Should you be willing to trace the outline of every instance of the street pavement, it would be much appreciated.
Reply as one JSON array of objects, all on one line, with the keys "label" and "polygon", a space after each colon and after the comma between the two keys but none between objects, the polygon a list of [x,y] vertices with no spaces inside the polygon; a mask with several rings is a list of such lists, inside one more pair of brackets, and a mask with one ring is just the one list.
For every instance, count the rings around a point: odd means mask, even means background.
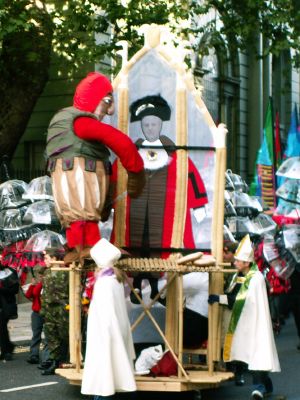
[{"label": "street pavement", "polygon": [[[71,385],[64,379],[55,375],[46,377],[42,376],[36,366],[25,363],[28,355],[31,334],[30,323],[30,303],[19,304],[19,318],[10,322],[10,330],[11,338],[17,345],[13,361],[8,362],[0,361],[0,400],[92,400],[91,396],[84,396],[80,394],[80,387]],[[298,342],[294,322],[291,316],[283,328],[281,333],[276,339],[282,369],[282,373],[272,374],[272,378],[274,385],[274,395],[269,399],[277,400],[279,395],[284,395],[287,400],[300,400],[300,352],[295,348]],[[246,373],[246,383],[244,387],[236,387],[233,382],[227,382],[217,389],[205,390],[201,392],[201,400],[249,400],[251,391],[251,376]],[[132,396],[123,393],[119,400],[191,400],[195,399],[195,393],[170,393],[140,392]],[[247,344],[247,338],[245,338],[245,347]]]}]

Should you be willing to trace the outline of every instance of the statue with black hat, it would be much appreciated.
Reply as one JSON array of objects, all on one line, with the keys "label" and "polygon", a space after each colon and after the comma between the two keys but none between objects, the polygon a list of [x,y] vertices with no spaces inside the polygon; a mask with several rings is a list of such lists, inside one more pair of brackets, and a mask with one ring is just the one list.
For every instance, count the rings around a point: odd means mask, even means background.
[{"label": "statue with black hat", "polygon": [[[171,120],[171,107],[160,94],[146,96],[133,102],[130,107],[130,123],[140,122],[143,137],[141,137],[135,142],[143,159],[146,176],[146,184],[139,198],[128,200],[126,235],[127,241],[126,245],[140,257],[167,256],[171,247],[174,218],[177,176],[177,162],[176,145],[167,135],[162,133],[165,122]],[[196,247],[193,235],[191,211],[199,223],[206,215],[205,206],[208,202],[205,186],[196,167],[189,157],[188,164],[187,209],[185,217],[185,226],[183,247],[192,249]],[[152,291],[151,298],[156,295],[155,283],[150,280]],[[141,280],[134,285],[140,289]]]}]

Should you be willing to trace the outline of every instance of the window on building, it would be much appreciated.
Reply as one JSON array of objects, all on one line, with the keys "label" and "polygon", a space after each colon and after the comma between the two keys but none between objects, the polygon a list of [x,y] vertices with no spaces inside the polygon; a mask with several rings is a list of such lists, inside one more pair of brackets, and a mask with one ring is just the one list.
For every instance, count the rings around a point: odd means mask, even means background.
[{"label": "window on building", "polygon": [[218,124],[220,121],[220,91],[218,78],[220,74],[219,73],[219,64],[218,59],[215,48],[209,48],[208,53],[203,55],[200,59],[200,64],[198,67],[198,74],[196,74],[196,79],[202,87],[202,96],[205,103],[215,123]]},{"label": "window on building", "polygon": [[42,175],[45,175],[46,171],[45,150],[45,141],[24,141],[25,162],[25,168],[23,171],[24,176],[21,178],[28,182],[32,179]]},{"label": "window on building", "polygon": [[238,162],[237,157],[237,112],[239,81],[234,75],[234,67],[230,57],[227,53],[225,47],[220,50],[214,47],[210,47],[202,55],[200,50],[209,47],[207,40],[200,45],[195,72],[195,79],[196,85],[202,87],[202,97],[215,123],[218,124],[221,122],[227,125],[229,132],[227,139],[227,146],[228,152],[227,167],[236,170]]},{"label": "window on building", "polygon": [[280,131],[282,144],[285,145],[287,133],[290,125],[291,111],[292,107],[291,100],[291,68],[290,55],[289,51],[285,51],[278,56],[272,56],[272,92],[274,111],[279,112],[280,124]]}]

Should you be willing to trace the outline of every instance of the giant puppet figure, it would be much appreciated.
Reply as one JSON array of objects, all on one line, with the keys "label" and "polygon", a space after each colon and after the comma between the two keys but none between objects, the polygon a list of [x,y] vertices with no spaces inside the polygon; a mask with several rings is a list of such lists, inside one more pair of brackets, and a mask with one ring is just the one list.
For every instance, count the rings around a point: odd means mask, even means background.
[{"label": "giant puppet figure", "polygon": [[[138,248],[154,250],[170,248],[174,219],[174,209],[177,167],[176,144],[167,136],[162,133],[164,129],[163,122],[171,119],[171,109],[165,99],[159,95],[145,96],[131,104],[130,109],[131,115],[130,122],[141,121],[141,137],[136,142],[140,154],[144,162],[146,177],[146,184],[139,198],[130,200],[129,215],[129,232],[127,245],[131,248]],[[189,157],[188,162],[188,177],[187,202],[183,243],[185,248],[195,248],[195,244],[192,230],[191,209],[199,222],[206,216],[205,206],[208,202],[205,186],[196,167]]]},{"label": "giant puppet figure", "polygon": [[[140,196],[134,199],[128,199],[126,233],[126,246],[130,248],[132,253],[142,257],[166,256],[170,253],[166,250],[171,247],[174,219],[177,170],[177,162],[176,145],[169,137],[164,134],[164,121],[169,121],[171,117],[171,108],[165,99],[159,95],[151,95],[140,98],[130,105],[130,122],[140,122],[141,134],[135,143],[144,162],[146,181],[144,188]],[[188,157],[187,207],[184,217],[185,222],[184,227],[183,246],[192,249],[196,247],[192,227],[192,212],[199,224],[205,218],[206,214],[207,195],[203,181],[193,161]],[[153,274],[141,273],[134,277],[133,286],[141,293],[142,280],[147,278],[151,287],[151,298],[155,297],[158,291],[157,282]],[[136,296],[131,293],[131,300],[137,304]]]},{"label": "giant puppet figure", "polygon": [[101,122],[105,115],[110,115],[114,113],[113,89],[109,80],[102,74],[94,72],[89,74],[77,86],[74,97],[73,106],[60,110],[51,120],[48,130],[46,153],[49,161],[48,165],[51,173],[56,210],[62,225],[66,229],[67,243],[71,251],[66,255],[65,262],[69,263],[73,261],[82,260],[89,255],[89,250],[100,238],[98,223],[102,218],[107,216],[107,208],[112,205],[108,199],[109,176],[110,174],[109,149],[115,153],[128,173],[128,182],[127,187],[129,196],[134,197],[138,196],[143,186],[144,176],[143,161],[131,139],[120,131],[109,125]]}]

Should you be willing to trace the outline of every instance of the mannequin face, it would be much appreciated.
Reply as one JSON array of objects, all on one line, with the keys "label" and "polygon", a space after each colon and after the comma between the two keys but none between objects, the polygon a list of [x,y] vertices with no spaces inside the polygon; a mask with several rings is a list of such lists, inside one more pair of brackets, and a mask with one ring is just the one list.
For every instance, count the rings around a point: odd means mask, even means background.
[{"label": "mannequin face", "polygon": [[249,262],[239,260],[235,260],[234,262],[235,268],[236,266],[237,271],[243,273],[245,275],[249,272],[251,263]]},{"label": "mannequin face", "polygon": [[145,116],[141,121],[141,126],[143,133],[145,137],[149,142],[153,142],[159,139],[163,121],[158,117],[153,115],[148,115],[150,116]]},{"label": "mannequin face", "polygon": [[115,110],[114,100],[113,97],[112,93],[109,93],[101,100],[94,112],[94,114],[99,118],[97,119],[102,120],[105,116],[106,115],[113,115]]}]

